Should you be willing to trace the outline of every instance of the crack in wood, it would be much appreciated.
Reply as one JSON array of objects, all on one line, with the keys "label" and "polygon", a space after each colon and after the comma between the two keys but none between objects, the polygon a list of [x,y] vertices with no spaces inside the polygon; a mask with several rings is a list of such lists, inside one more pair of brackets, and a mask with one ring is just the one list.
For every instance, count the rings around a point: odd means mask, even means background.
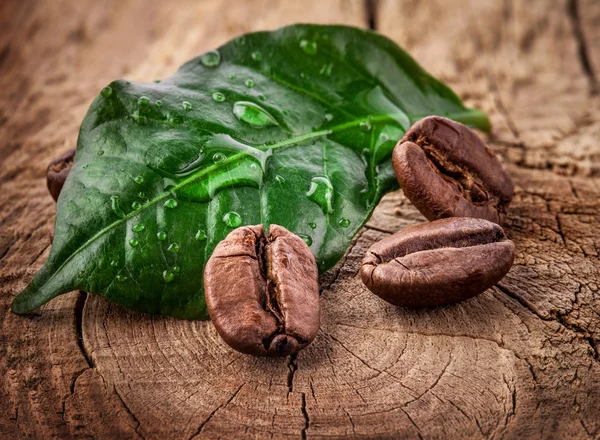
[{"label": "crack in wood", "polygon": [[201,434],[204,428],[221,409],[225,408],[228,404],[232,402],[234,398],[238,395],[241,390],[245,385],[245,382],[233,392],[228,400],[215,408],[208,416],[199,426],[195,433],[190,436],[188,440],[191,440]]},{"label": "crack in wood", "polygon": [[377,24],[379,1],[377,0],[364,0],[364,8],[366,17],[367,26],[370,30],[377,31],[378,27],[378,22]]},{"label": "crack in wood", "polygon": [[571,22],[574,35],[578,48],[578,58],[583,72],[588,79],[590,86],[590,95],[598,95],[598,81],[591,63],[587,41],[582,26],[580,13],[579,0],[569,0],[567,8]]}]

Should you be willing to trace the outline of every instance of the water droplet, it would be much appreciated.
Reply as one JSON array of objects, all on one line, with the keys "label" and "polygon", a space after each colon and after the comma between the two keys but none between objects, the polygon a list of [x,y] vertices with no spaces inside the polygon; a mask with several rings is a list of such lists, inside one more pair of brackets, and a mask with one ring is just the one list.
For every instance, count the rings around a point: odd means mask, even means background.
[{"label": "water droplet", "polygon": [[262,127],[272,125],[277,125],[276,120],[265,110],[256,104],[249,102],[241,101],[235,103],[233,109],[234,114],[238,119],[255,127]]},{"label": "water droplet", "polygon": [[245,82],[245,86],[248,88],[250,88],[254,87],[254,81],[250,79],[247,79]]},{"label": "water droplet", "polygon": [[279,184],[281,184],[285,183],[285,179],[281,175],[277,175],[276,174],[275,179]]},{"label": "water droplet", "polygon": [[149,102],[149,98],[145,96],[143,96],[138,99],[138,104],[141,105],[147,105]]},{"label": "water droplet", "polygon": [[317,52],[317,43],[313,41],[305,40],[301,40],[300,45],[300,47],[306,54],[311,55],[315,55]]},{"label": "water droplet", "polygon": [[340,226],[346,228],[350,226],[351,222],[349,219],[344,217],[345,218],[341,218],[338,223]]},{"label": "water droplet", "polygon": [[182,108],[187,112],[188,112],[192,110],[192,104],[187,101],[183,101],[182,104]]},{"label": "water droplet", "polygon": [[157,107],[161,107],[162,106],[162,102],[161,100],[157,100],[155,103],[156,108]]},{"label": "water droplet", "polygon": [[232,228],[234,228],[239,227],[242,223],[242,219],[240,215],[238,213],[231,211],[232,212],[228,212],[223,216],[223,220],[226,225]]},{"label": "water droplet", "polygon": [[116,267],[120,265],[119,264],[117,260],[113,260],[110,262],[110,266],[112,267]]},{"label": "water droplet", "polygon": [[110,198],[111,204],[111,208],[116,215],[120,218],[124,218],[125,214],[121,209],[119,205],[119,197],[117,196],[111,196]]},{"label": "water droplet", "polygon": [[140,184],[144,183],[144,177],[140,175],[134,178],[135,183]]},{"label": "water droplet", "polygon": [[385,142],[389,140],[389,136],[386,134],[384,133],[380,135],[380,139],[384,142]]},{"label": "water droplet", "polygon": [[180,251],[180,247],[177,243],[173,243],[168,246],[167,251],[171,252],[172,253],[177,253]]},{"label": "water droplet", "polygon": [[167,122],[171,124],[179,124],[183,122],[183,118],[179,115],[174,113],[169,113],[167,116]]},{"label": "water droplet", "polygon": [[177,207],[178,205],[178,204],[177,200],[173,199],[167,199],[169,200],[165,201],[164,206],[165,208],[169,208],[172,209]]},{"label": "water droplet", "polygon": [[285,110],[282,112],[284,116],[289,116],[289,112],[286,110]]},{"label": "water droplet", "polygon": [[318,204],[322,209],[324,214],[331,214],[333,211],[333,201],[334,189],[332,184],[328,177],[318,176],[311,179],[311,185],[306,195],[308,199]]},{"label": "water droplet", "polygon": [[100,156],[104,155],[105,151],[104,153],[104,150],[99,150],[97,153],[98,156]]},{"label": "water droplet", "polygon": [[101,91],[101,95],[105,98],[107,98],[111,96],[113,92],[113,89],[109,86],[105,86]]},{"label": "water droplet", "polygon": [[166,240],[167,236],[167,234],[163,231],[159,231],[157,234],[157,236],[158,240],[162,241]]},{"label": "water droplet", "polygon": [[212,97],[214,101],[219,103],[224,102],[226,98],[225,97],[222,93],[218,92],[216,92],[212,94]]},{"label": "water droplet", "polygon": [[226,155],[222,153],[215,153],[212,158],[213,162],[216,163],[221,163],[225,161],[226,159]]},{"label": "water droplet", "polygon": [[128,279],[128,277],[126,276],[124,276],[120,274],[119,273],[116,277],[117,281],[122,282]]},{"label": "water droplet", "polygon": [[202,241],[206,239],[207,239],[207,235],[205,231],[201,229],[199,229],[195,235],[195,239],[198,241]]},{"label": "water droplet", "polygon": [[89,168],[89,164],[87,164],[83,166],[83,169],[85,169]]},{"label": "water droplet", "polygon": [[138,198],[139,197],[143,199],[146,198],[146,194],[143,192],[139,192],[138,194]]},{"label": "water droplet", "polygon": [[246,43],[246,38],[242,36],[237,39],[237,42],[241,45],[245,45]]},{"label": "water droplet", "polygon": [[262,57],[260,53],[261,52],[256,51],[252,53],[251,56],[254,61],[261,61]]},{"label": "water droplet", "polygon": [[139,243],[138,240],[134,239],[130,239],[132,240],[129,240],[129,244],[131,247],[135,247],[138,246]]},{"label": "water droplet", "polygon": [[163,273],[163,280],[167,283],[168,283],[172,282],[175,278],[175,274],[173,271],[169,270],[165,270]]},{"label": "water droplet", "polygon": [[236,74],[234,73],[230,73],[228,77],[230,78],[228,79],[234,79],[236,78]]},{"label": "water droplet", "polygon": [[141,224],[138,224],[132,227],[132,231],[138,233],[138,232],[142,232],[145,228],[145,226]]},{"label": "water droplet", "polygon": [[136,202],[133,202],[131,206],[133,208],[131,209],[137,210],[141,209],[141,205],[140,202],[134,201]]},{"label": "water droplet", "polygon": [[366,132],[370,131],[372,127],[370,123],[371,122],[366,121],[362,121],[359,125],[362,130]]},{"label": "water droplet", "polygon": [[219,52],[215,50],[207,52],[205,54],[201,56],[201,62],[204,66],[209,67],[215,67],[219,65],[221,61],[221,57]]},{"label": "water droplet", "polygon": [[259,94],[258,97],[261,101],[264,101],[268,98],[263,94]]},{"label": "water droplet", "polygon": [[181,271],[181,270],[180,266],[173,266],[172,270],[175,274],[179,274]]},{"label": "water droplet", "polygon": [[303,72],[302,73],[301,71],[300,76],[302,79],[306,79],[309,77]]},{"label": "water droplet", "polygon": [[331,76],[333,65],[332,63],[328,63],[328,64],[323,65],[319,72],[320,74],[325,76],[327,77]]},{"label": "water droplet", "polygon": [[299,233],[295,235],[297,235],[308,245],[306,246],[311,246],[313,242],[312,237],[308,235]]},{"label": "water droplet", "polygon": [[146,125],[148,122],[148,120],[146,116],[140,114],[138,110],[137,110],[133,112],[132,117],[139,125]]},{"label": "water droplet", "polygon": [[308,223],[308,225],[311,229],[315,229],[317,227],[316,223],[312,222]]},{"label": "water droplet", "polygon": [[327,112],[324,116],[325,120],[329,122],[333,120],[333,118],[334,118],[332,114],[328,113]]}]

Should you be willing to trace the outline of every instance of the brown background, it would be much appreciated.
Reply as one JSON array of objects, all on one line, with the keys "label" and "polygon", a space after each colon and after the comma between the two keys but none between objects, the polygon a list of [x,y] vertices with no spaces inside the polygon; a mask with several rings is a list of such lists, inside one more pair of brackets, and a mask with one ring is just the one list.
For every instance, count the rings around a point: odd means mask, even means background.
[{"label": "brown background", "polygon": [[[600,3],[596,0],[489,0],[275,1],[177,1],[114,0],[110,1],[2,0],[0,10],[0,437],[194,438],[274,437],[545,438],[600,438],[600,272],[600,103],[597,92],[600,67]],[[489,111],[494,127],[489,143],[504,158],[517,186],[506,229],[517,245],[516,263],[506,279],[483,295],[458,305],[423,311],[409,311],[388,305],[367,292],[356,273],[365,248],[391,232],[425,220],[398,192],[386,197],[343,261],[322,279],[323,326],[314,344],[294,359],[266,360],[239,355],[221,342],[210,322],[189,322],[131,313],[94,296],[74,292],[54,300],[32,317],[18,317],[9,312],[10,300],[28,283],[48,255],[55,206],[45,188],[45,167],[49,160],[75,143],[79,124],[91,100],[105,84],[118,77],[146,81],[170,75],[182,62],[243,32],[274,28],[292,22],[331,22],[374,27],[408,49],[431,73],[449,83],[469,105]]]}]

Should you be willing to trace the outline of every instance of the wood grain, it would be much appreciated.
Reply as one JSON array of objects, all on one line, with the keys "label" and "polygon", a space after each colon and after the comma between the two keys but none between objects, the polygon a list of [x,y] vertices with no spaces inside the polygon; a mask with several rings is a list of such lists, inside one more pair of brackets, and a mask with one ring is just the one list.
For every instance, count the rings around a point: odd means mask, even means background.
[{"label": "wood grain", "polygon": [[[411,0],[349,1],[181,1],[176,3],[136,0],[97,2],[40,1],[0,3],[0,312],[0,437],[183,438],[297,437],[424,438],[600,438],[600,264],[600,104],[597,85],[600,72],[600,5],[596,0],[476,1]],[[489,143],[503,157],[515,181],[516,193],[505,228],[517,246],[516,264],[505,279],[483,295],[457,305],[417,312],[393,307],[368,292],[359,280],[359,263],[366,248],[391,232],[426,221],[399,192],[386,196],[341,263],[321,279],[323,326],[314,344],[294,358],[264,360],[238,354],[222,343],[210,322],[192,322],[132,313],[97,297],[75,292],[55,299],[33,316],[19,317],[10,313],[10,302],[40,268],[48,253],[55,207],[44,185],[45,167],[49,160],[75,143],[78,126],[92,99],[105,84],[120,76],[145,82],[168,75],[186,60],[242,32],[273,28],[292,22],[331,22],[365,26],[369,22],[411,52],[428,70],[450,84],[468,104],[488,111],[495,126]]]}]

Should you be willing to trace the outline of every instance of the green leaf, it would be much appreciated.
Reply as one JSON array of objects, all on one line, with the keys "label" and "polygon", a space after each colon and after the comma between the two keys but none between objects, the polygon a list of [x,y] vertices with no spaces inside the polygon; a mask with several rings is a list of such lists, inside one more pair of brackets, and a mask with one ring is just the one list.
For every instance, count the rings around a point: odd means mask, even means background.
[{"label": "green leaf", "polygon": [[259,224],[279,224],[303,237],[310,247],[322,272],[332,267],[344,254],[353,237],[369,217],[383,194],[397,186],[390,160],[392,149],[411,123],[427,115],[443,115],[485,130],[490,129],[487,117],[479,111],[467,109],[450,89],[427,74],[413,59],[387,38],[369,31],[341,26],[296,25],[269,32],[247,34],[184,64],[176,74],[162,81],[144,84],[118,80],[105,87],[92,104],[82,124],[73,168],[58,201],[54,243],[46,264],[13,303],[14,312],[27,313],[60,294],[78,289],[101,295],[132,310],[192,319],[207,319],[203,290],[203,268],[215,245],[237,226]]}]

